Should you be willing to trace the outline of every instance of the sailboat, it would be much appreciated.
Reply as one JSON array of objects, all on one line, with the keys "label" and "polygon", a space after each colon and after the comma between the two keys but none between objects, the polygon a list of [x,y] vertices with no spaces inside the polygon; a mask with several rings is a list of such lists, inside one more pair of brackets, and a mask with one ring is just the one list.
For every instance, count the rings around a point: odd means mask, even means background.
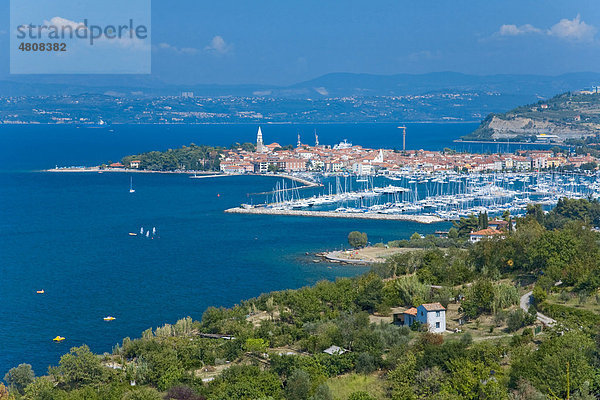
[{"label": "sailboat", "polygon": [[130,188],[129,193],[134,193],[135,191],[132,186],[132,177],[130,177]]},{"label": "sailboat", "polygon": [[140,235],[143,235],[144,233],[144,229],[142,226],[140,229]]}]

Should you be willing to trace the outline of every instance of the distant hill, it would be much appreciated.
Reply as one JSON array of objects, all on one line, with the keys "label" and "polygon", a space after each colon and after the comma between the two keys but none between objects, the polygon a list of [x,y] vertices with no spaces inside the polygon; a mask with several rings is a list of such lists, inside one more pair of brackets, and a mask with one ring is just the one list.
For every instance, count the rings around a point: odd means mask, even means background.
[{"label": "distant hill", "polygon": [[600,83],[600,73],[573,73],[556,76],[522,75],[471,75],[452,72],[436,72],[438,73],[382,75],[346,73],[332,73],[307,81],[287,86],[281,86],[254,84],[242,85],[219,85],[207,84],[177,85],[169,84],[148,76],[131,76],[109,75],[92,76],[84,75],[75,76],[65,75],[14,77],[9,80],[0,81],[0,96],[71,95],[83,93],[121,95],[119,96],[147,96],[178,95],[182,92],[193,92],[197,96],[246,96],[313,99],[333,97],[374,96],[394,96],[417,95],[446,92],[464,92],[485,93],[490,92],[507,97],[510,107],[548,97],[558,93],[583,89]]},{"label": "distant hill", "polygon": [[590,87],[600,81],[600,73],[573,73],[556,76],[524,75],[470,75],[452,72],[438,72],[423,74],[401,74],[385,76],[381,75],[341,73],[327,74],[315,79],[290,86],[288,90],[304,90],[315,95],[326,91],[329,96],[368,96],[420,94],[453,90],[455,91],[494,92],[501,94],[507,94],[529,96],[549,97],[562,92],[578,90]]},{"label": "distant hill", "polygon": [[516,140],[520,141],[533,140],[535,135],[557,136],[548,140],[556,142],[562,142],[568,139],[576,139],[600,135],[600,94],[587,92],[577,92],[560,94],[548,100],[540,101],[536,103],[518,107],[505,113],[488,115],[477,129],[471,134],[462,138],[466,140]]}]

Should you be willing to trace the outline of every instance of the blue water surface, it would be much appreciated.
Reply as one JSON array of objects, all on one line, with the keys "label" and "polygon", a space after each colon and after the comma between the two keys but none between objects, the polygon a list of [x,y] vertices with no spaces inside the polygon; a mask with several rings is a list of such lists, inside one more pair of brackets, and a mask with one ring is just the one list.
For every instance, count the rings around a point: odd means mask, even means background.
[{"label": "blue water surface", "polygon": [[[187,175],[167,174],[87,173],[54,173],[35,171],[57,165],[92,165],[131,153],[179,146],[190,142],[220,145],[254,140],[256,125],[175,126],[125,126],[97,129],[50,126],[0,127],[0,347],[0,377],[10,368],[24,362],[32,364],[36,373],[42,374],[73,346],[87,344],[96,352],[107,352],[125,336],[138,337],[143,330],[189,316],[199,320],[207,306],[230,306],[265,292],[313,284],[319,280],[361,274],[365,268],[313,262],[314,253],[344,246],[349,230],[367,231],[371,242],[408,238],[413,232],[431,233],[443,226],[407,222],[306,218],[224,214],[223,210],[247,201],[247,193],[267,191],[273,188],[275,179],[254,176],[191,180]],[[344,139],[374,147],[398,147],[399,130],[393,125],[316,125],[322,143],[332,143]],[[413,126],[409,131],[422,133],[406,140],[411,146],[436,149],[451,146],[453,139],[472,130],[474,126],[465,124],[423,124]],[[270,125],[262,128],[267,142],[275,141],[284,144],[294,142],[298,129],[311,136],[314,126]],[[158,229],[154,239],[128,235],[141,229]],[[67,338],[61,343],[51,342],[57,334]],[[136,193],[128,193],[131,175]],[[117,319],[109,323],[102,320],[109,314]]]}]

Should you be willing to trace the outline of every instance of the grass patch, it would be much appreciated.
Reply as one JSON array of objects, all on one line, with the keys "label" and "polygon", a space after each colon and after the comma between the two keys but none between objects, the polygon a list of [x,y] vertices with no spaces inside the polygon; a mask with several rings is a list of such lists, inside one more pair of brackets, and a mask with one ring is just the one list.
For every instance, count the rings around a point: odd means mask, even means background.
[{"label": "grass patch", "polygon": [[374,397],[382,400],[385,396],[384,382],[375,374],[367,375],[351,374],[330,378],[326,382],[336,400],[346,400],[354,392],[359,391],[363,391],[368,393]]},{"label": "grass patch", "polygon": [[596,293],[589,295],[580,296],[565,289],[562,293],[551,293],[546,300],[547,303],[560,305],[577,309],[580,309],[600,314],[600,296]]}]

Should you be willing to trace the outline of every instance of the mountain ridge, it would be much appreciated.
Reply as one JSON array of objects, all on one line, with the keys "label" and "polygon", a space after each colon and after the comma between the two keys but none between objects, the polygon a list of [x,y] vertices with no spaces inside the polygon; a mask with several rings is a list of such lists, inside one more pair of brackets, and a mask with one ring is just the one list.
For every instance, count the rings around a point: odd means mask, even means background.
[{"label": "mountain ridge", "polygon": [[16,77],[6,80],[0,80],[0,94],[6,96],[28,96],[62,94],[97,93],[111,93],[124,96],[171,96],[178,95],[182,92],[192,92],[199,97],[220,96],[273,97],[298,98],[357,97],[422,95],[432,93],[460,91],[465,92],[496,92],[502,95],[517,95],[531,98],[540,97],[549,97],[557,93],[582,89],[600,83],[600,73],[590,72],[580,72],[557,75],[513,74],[476,75],[448,71],[419,74],[401,74],[385,75],[362,73],[330,73],[308,80],[289,85],[245,84],[169,84],[153,77],[141,76],[40,76]]}]

